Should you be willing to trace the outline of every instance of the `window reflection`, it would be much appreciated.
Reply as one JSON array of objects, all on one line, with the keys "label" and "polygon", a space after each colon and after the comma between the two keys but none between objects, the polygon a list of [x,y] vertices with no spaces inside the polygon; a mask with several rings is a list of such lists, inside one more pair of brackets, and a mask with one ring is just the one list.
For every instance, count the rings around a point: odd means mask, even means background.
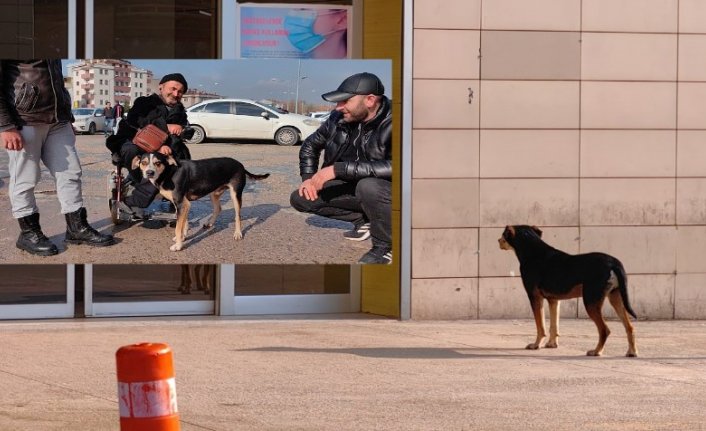
[{"label": "window reflection", "polygon": [[0,58],[68,58],[68,2],[55,0],[0,0]]},{"label": "window reflection", "polygon": [[235,265],[235,296],[262,295],[322,294],[346,294],[350,292],[350,266],[346,265]]},{"label": "window reflection", "polygon": [[218,0],[153,0],[149,2],[142,0],[94,0],[95,17],[94,56],[98,58],[154,58],[159,59],[188,58],[217,58],[218,54],[217,32]]},{"label": "window reflection", "polygon": [[217,265],[93,265],[93,302],[163,301],[176,301],[211,300],[215,297]]},{"label": "window reflection", "polygon": [[0,265],[0,305],[19,304],[40,304],[67,303],[67,265]]}]

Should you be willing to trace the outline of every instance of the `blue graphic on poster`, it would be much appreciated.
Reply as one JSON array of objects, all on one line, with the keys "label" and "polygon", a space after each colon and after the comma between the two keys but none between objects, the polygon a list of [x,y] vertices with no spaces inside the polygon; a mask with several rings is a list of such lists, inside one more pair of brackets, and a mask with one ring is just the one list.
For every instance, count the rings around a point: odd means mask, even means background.
[{"label": "blue graphic on poster", "polygon": [[338,59],[349,58],[350,7],[281,7],[240,5],[240,40],[239,45],[241,58],[293,58]]}]

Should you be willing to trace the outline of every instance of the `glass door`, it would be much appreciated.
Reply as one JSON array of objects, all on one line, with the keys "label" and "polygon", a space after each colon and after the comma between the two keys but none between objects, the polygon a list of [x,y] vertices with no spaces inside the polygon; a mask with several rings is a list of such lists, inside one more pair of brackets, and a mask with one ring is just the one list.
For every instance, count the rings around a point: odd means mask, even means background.
[{"label": "glass door", "polygon": [[327,313],[351,313],[360,311],[360,266],[356,265],[221,265],[221,294],[219,301],[220,315],[308,314]]},{"label": "glass door", "polygon": [[75,265],[0,265],[0,320],[13,319],[58,318],[69,318],[74,316],[75,300],[74,288],[75,274]]},{"label": "glass door", "polygon": [[85,278],[85,313],[86,317],[113,316],[187,315],[205,315],[214,314],[216,310],[214,300],[219,286],[216,265],[96,265],[86,265]]}]

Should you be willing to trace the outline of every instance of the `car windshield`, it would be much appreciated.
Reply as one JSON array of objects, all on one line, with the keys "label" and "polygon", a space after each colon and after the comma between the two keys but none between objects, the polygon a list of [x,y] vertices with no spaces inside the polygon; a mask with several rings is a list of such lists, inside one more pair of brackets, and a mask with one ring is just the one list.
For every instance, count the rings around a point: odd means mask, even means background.
[{"label": "car windshield", "polygon": [[72,114],[75,115],[92,115],[94,110],[89,108],[80,108],[78,109],[72,109]]}]

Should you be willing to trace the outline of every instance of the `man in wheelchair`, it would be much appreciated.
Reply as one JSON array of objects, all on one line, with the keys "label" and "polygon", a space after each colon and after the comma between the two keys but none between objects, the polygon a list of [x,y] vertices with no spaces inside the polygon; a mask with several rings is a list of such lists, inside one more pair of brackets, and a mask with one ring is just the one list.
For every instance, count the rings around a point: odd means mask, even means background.
[{"label": "man in wheelchair", "polygon": [[145,152],[132,141],[139,129],[151,124],[166,132],[168,136],[158,151],[166,155],[171,155],[176,159],[191,159],[190,153],[184,141],[192,136],[194,131],[188,128],[187,115],[181,100],[183,95],[188,90],[188,85],[183,75],[179,73],[166,74],[160,81],[158,92],[148,96],[137,97],[125,120],[120,122],[116,135],[106,138],[106,147],[111,151],[113,164],[117,165],[117,174],[120,175],[122,167],[128,169],[130,175],[124,180],[120,201],[110,204],[117,205],[120,211],[129,215],[131,219],[138,220],[147,218],[144,209],[148,207],[159,192],[158,188],[142,177],[140,169],[131,169],[133,158]]}]

